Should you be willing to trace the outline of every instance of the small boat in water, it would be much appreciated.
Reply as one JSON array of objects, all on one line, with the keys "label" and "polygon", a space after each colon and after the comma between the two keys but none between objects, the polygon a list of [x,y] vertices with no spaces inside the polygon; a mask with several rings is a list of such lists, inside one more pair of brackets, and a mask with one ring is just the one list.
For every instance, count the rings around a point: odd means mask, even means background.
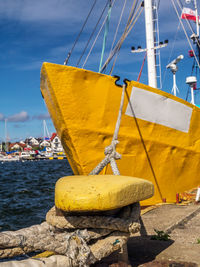
[{"label": "small boat in water", "polygon": [[6,161],[10,161],[8,162],[13,161],[19,161],[20,160],[19,156],[14,156],[8,155],[4,156],[0,154],[0,161],[5,162]]},{"label": "small boat in water", "polygon": [[20,160],[26,160],[31,158],[31,155],[29,151],[22,151],[20,155]]},{"label": "small boat in water", "polygon": [[[200,108],[175,96],[155,88],[153,84],[147,85],[134,81],[125,81],[126,85],[124,101],[118,139],[117,151],[122,155],[122,159],[117,162],[120,174],[147,179],[153,183],[155,188],[155,193],[153,197],[142,202],[143,206],[163,202],[175,202],[177,194],[198,186],[200,182],[199,174],[200,166]],[[41,72],[41,91],[58,134],[74,174],[88,175],[104,157],[104,149],[111,143],[119,110],[122,91],[122,86],[117,85],[115,77],[78,68],[48,63],[44,63]],[[150,7],[144,11],[152,13],[151,0],[145,0],[145,5]],[[108,174],[113,173],[109,165],[103,169],[102,174]],[[148,49],[147,43],[147,56],[151,56]],[[150,67],[150,78],[152,81],[151,65]]]}]

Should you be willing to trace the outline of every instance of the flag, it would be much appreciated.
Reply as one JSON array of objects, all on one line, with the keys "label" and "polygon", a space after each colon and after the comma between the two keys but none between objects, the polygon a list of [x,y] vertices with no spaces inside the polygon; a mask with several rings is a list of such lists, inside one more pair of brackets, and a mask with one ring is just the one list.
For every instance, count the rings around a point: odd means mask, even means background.
[{"label": "flag", "polygon": [[[189,8],[185,8],[185,6],[182,11],[181,17],[182,19],[186,19],[196,21],[196,16],[195,11]],[[199,17],[198,15],[198,19],[199,21]]]}]

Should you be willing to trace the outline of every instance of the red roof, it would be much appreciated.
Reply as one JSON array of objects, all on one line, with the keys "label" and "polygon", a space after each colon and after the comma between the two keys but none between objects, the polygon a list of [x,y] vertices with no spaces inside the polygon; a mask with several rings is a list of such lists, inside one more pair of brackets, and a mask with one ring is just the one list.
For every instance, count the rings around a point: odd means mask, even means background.
[{"label": "red roof", "polygon": [[52,141],[57,135],[57,133],[53,133],[50,139]]}]

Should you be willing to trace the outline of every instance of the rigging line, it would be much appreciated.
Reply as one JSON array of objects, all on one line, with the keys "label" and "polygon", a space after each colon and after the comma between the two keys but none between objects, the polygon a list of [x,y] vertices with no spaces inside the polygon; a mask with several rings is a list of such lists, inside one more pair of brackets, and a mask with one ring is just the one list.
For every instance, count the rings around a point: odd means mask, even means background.
[{"label": "rigging line", "polygon": [[[194,31],[190,21],[186,18],[187,19],[185,19],[188,25],[188,26],[190,29],[193,35],[194,34],[196,37],[195,29]],[[177,2],[181,11],[183,8],[183,6],[181,2],[179,1],[181,0],[177,0]],[[196,42],[196,44],[200,49],[200,44],[198,38],[195,38]]]},{"label": "rigging line", "polygon": [[[108,13],[104,20],[98,33],[97,34],[97,35],[91,47],[89,52],[88,53],[88,54],[81,68],[84,68],[85,64],[86,64],[88,59],[90,55],[97,40],[102,30],[107,19]],[[114,4],[116,0],[114,0],[113,4],[114,6]]]},{"label": "rigging line", "polygon": [[128,19],[123,33],[122,35],[122,37],[124,33],[125,33],[132,22],[135,16],[135,11],[138,1],[138,0],[137,1],[136,3],[136,0],[134,0],[131,8],[131,11],[130,11]]},{"label": "rigging line", "polygon": [[[196,36],[195,29],[194,31],[191,23],[186,17],[186,21],[192,33]],[[196,38],[195,38],[197,46],[200,48],[200,45],[198,37]],[[180,1],[181,0],[177,0],[180,8],[181,10],[181,5],[183,9],[183,7],[182,3],[180,3]]]},{"label": "rigging line", "polygon": [[86,64],[89,57],[94,47],[94,45],[95,45],[98,38],[102,30],[107,19],[107,15],[104,20],[98,33],[90,49],[90,51],[89,51],[87,56],[81,68],[84,68],[85,64]]},{"label": "rigging line", "polygon": [[[139,17],[142,11],[142,10],[141,8],[140,12],[133,23],[132,24],[130,28],[129,26],[129,29],[126,34],[124,38],[119,45],[119,46],[116,52],[115,53],[115,58],[111,69],[109,75],[111,75],[115,66],[117,59],[117,58],[119,54],[119,52],[123,43],[125,39],[128,35],[129,33],[132,29]],[[106,69],[107,64],[105,67]]]},{"label": "rigging line", "polygon": [[115,60],[114,61],[111,69],[109,74],[111,75],[115,66],[117,59],[117,58],[119,54],[119,50],[120,50],[123,43],[125,39],[128,35],[129,33],[132,29],[139,17],[142,11],[142,9],[141,9],[138,15],[135,19],[135,22],[134,20],[131,26],[130,26],[124,38],[121,42],[119,46],[117,51],[116,52]]},{"label": "rigging line", "polygon": [[[185,19],[188,26],[193,34],[195,34],[195,32],[192,27],[191,23],[187,18]],[[182,2],[181,4],[180,0],[177,0],[177,2],[181,11],[182,11],[183,7]],[[197,41],[197,43],[199,47],[199,43]]]},{"label": "rigging line", "polygon": [[[95,45],[98,38],[102,30],[107,19],[108,13],[104,20],[102,24],[100,30],[99,28],[99,32],[98,32],[96,37],[90,49],[90,51],[89,51],[87,56],[81,68],[84,68],[85,64],[86,64],[89,57],[93,49],[94,45]],[[114,4],[116,0],[114,0],[113,4],[114,6]]]},{"label": "rigging line", "polygon": [[[135,11],[136,5],[137,5],[136,0],[134,0],[132,5],[130,13],[129,12],[129,17],[127,21],[127,25],[130,24],[130,20],[131,21]],[[138,3],[138,0],[137,1]]]},{"label": "rigging line", "polygon": [[108,0],[106,3],[105,7],[104,7],[100,16],[95,26],[93,31],[92,32],[88,41],[86,44],[86,45],[78,61],[76,65],[77,68],[79,64],[88,46],[94,34],[94,32],[95,32],[98,25],[103,15],[110,0]]},{"label": "rigging line", "polygon": [[94,2],[89,12],[83,25],[73,45],[70,51],[67,56],[67,57],[64,62],[64,65],[68,65],[67,64],[72,53],[79,39],[81,34],[82,34],[84,28],[90,16],[90,15],[92,12],[94,8],[97,1],[98,0],[94,0]]},{"label": "rigging line", "polygon": [[135,18],[139,9],[141,6],[138,7],[136,11],[136,9],[138,2],[138,0],[134,1],[132,8],[132,11],[129,16],[126,27],[125,28],[126,31],[130,26]]},{"label": "rigging line", "polygon": [[[114,67],[116,63],[117,58],[119,54],[119,50],[120,50],[124,40],[123,40],[120,45],[117,51],[115,59],[113,65],[109,74],[111,75],[113,71]],[[124,39],[128,36],[129,33],[132,29],[140,15],[143,9],[141,9],[138,15],[133,23],[129,29]]]},{"label": "rigging line", "polygon": [[[133,20],[134,19],[133,14],[135,11],[136,0],[134,0],[133,4],[131,8],[131,11],[130,11],[128,19],[124,30],[123,33],[118,42],[113,50],[114,50],[124,35]],[[111,51],[109,56],[111,56],[113,52],[114,51]]]},{"label": "rigging line", "polygon": [[[109,74],[111,75],[113,71],[114,67],[116,63],[117,58],[119,54],[119,50],[120,50],[123,43],[125,39],[128,35],[131,30],[135,24],[141,13],[143,9],[141,9],[138,15],[135,19],[136,20],[132,22],[132,25],[129,25],[129,29],[127,29],[127,32],[123,34],[120,40],[119,39],[119,44],[116,48],[115,46],[116,50],[114,52],[113,56],[115,56],[115,60],[114,61],[111,69]],[[109,61],[105,67],[106,68],[108,64],[111,61]],[[111,60],[113,58],[109,59]]]},{"label": "rigging line", "polygon": [[144,152],[146,155],[147,160],[149,164],[150,169],[152,173],[153,177],[154,180],[160,196],[162,202],[164,200],[162,194],[161,190],[158,183],[154,169],[150,158],[149,153],[147,149],[141,129],[139,125],[138,119],[137,119],[135,114],[134,109],[131,103],[129,94],[126,88],[125,90],[126,96],[132,113],[133,115],[133,117],[132,117],[135,123],[135,125],[137,129],[140,139],[142,146],[143,146]]},{"label": "rigging line", "polygon": [[142,72],[144,65],[147,55],[147,52],[146,52],[144,57],[140,71],[137,79],[137,82],[139,82],[141,77]]},{"label": "rigging line", "polygon": [[160,4],[160,0],[158,0],[157,9],[159,9]]},{"label": "rigging line", "polygon": [[[119,27],[121,23],[121,21],[124,11],[127,1],[128,0],[125,0],[124,3],[120,16],[120,18],[117,26],[113,40],[110,51],[108,57],[110,56],[115,42],[116,40],[117,35],[119,28]],[[106,71],[106,68],[105,69]]]},{"label": "rigging line", "polygon": [[[139,14],[137,15],[137,18],[136,15],[135,15],[136,18],[135,18],[135,21],[132,22],[132,25],[131,24],[128,30],[124,39],[126,38],[129,33],[130,33],[130,31],[131,31],[134,25],[134,26],[138,19],[141,14],[141,12],[144,10],[142,9],[139,11]],[[138,12],[139,9],[137,11]],[[140,8],[140,7],[139,7]]]},{"label": "rigging line", "polygon": [[[129,32],[128,31],[128,26],[130,30],[130,22],[129,25],[126,25],[125,29],[121,37],[113,49],[109,57],[108,57],[101,70],[101,72],[104,71],[104,70],[112,59],[119,49],[121,47],[122,43],[127,36]],[[141,7],[141,5],[140,5],[137,10],[136,13],[138,12],[138,11]],[[135,16],[131,19],[131,23],[132,21],[133,20]],[[141,12],[143,9],[142,7]],[[139,16],[141,13],[140,11],[140,13]]]},{"label": "rigging line", "polygon": [[[106,61],[103,66],[101,70],[101,72],[104,71],[107,66],[112,59],[118,53],[121,47],[123,42],[128,35],[135,24],[140,15],[143,10],[143,7],[142,9],[141,6],[139,6],[136,12],[137,17],[136,18],[135,17],[134,15],[133,19],[135,18],[135,21],[133,21],[133,23],[131,19],[132,24],[133,25],[127,25],[126,30],[125,28],[126,32],[124,30],[124,32],[121,37],[117,44],[115,46],[112,52],[111,53],[111,54]],[[111,74],[113,70],[113,66],[110,72]],[[138,16],[137,14],[138,10],[139,12]],[[116,58],[114,63],[115,65],[116,60]],[[141,7],[141,10],[139,11],[139,10]]]},{"label": "rigging line", "polygon": [[193,48],[190,42],[190,40],[185,29],[180,17],[174,2],[174,0],[171,0],[171,1],[173,5],[179,20],[184,32],[190,47],[194,54],[195,59],[198,66],[200,69],[200,66],[195,53]]},{"label": "rigging line", "polygon": [[[172,55],[175,45],[176,40],[178,35],[178,31],[180,30],[180,22],[179,22],[176,32],[172,46],[170,54],[168,58],[168,63],[166,64],[169,64],[171,60]],[[167,70],[167,68],[165,68],[165,70],[163,80],[163,84],[164,84],[166,76]]]},{"label": "rigging line", "polygon": [[[134,0],[131,8],[131,11],[130,11],[128,19],[123,33],[122,36],[124,35],[124,34],[127,30],[132,21],[133,21],[134,17],[133,16],[135,11],[135,7],[137,3],[136,4],[136,0]],[[137,1],[138,3],[138,0]]]},{"label": "rigging line", "polygon": [[121,24],[121,21],[124,11],[127,1],[128,0],[124,0],[124,4],[121,12],[119,21],[117,26],[113,40],[110,51],[109,56],[112,50],[116,39],[120,24]]},{"label": "rigging line", "polygon": [[109,30],[109,25],[110,19],[112,8],[112,0],[110,0],[108,12],[106,22],[104,35],[103,42],[102,50],[101,55],[99,67],[99,72],[100,72],[102,65],[103,58],[106,44],[108,32]]}]

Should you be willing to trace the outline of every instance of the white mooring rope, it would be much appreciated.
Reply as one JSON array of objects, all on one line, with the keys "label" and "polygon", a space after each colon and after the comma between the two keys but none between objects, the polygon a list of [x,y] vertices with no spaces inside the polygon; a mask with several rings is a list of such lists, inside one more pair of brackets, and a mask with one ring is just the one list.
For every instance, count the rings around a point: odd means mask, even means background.
[{"label": "white mooring rope", "polygon": [[112,170],[114,175],[120,175],[120,173],[115,160],[121,159],[121,155],[117,152],[116,151],[116,146],[119,142],[118,139],[118,135],[121,121],[123,105],[124,104],[124,100],[126,84],[124,84],[122,90],[121,101],[118,116],[111,144],[105,148],[104,155],[105,153],[105,158],[91,171],[89,175],[95,175],[100,173],[106,165],[110,163]]}]

